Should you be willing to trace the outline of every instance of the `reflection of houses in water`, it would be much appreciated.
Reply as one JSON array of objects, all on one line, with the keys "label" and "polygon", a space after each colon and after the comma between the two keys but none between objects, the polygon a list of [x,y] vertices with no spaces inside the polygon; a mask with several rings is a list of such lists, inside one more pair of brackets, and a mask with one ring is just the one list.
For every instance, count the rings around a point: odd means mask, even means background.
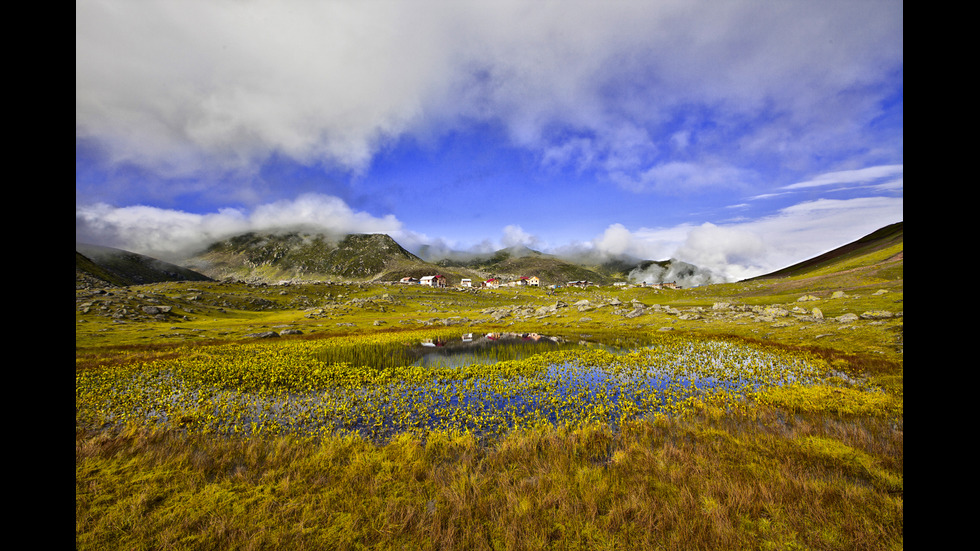
[{"label": "reflection of houses in water", "polygon": [[415,365],[423,366],[446,365],[468,365],[472,363],[495,363],[499,357],[490,350],[501,346],[504,354],[517,354],[519,358],[526,354],[530,354],[539,347],[556,347],[565,342],[561,337],[554,337],[531,333],[489,333],[477,336],[472,333],[462,334],[458,340],[428,339],[421,341],[419,348],[415,349],[414,353],[418,359]]},{"label": "reflection of houses in water", "polygon": [[544,336],[537,333],[516,333],[512,332],[502,333],[496,332],[494,333],[487,333],[484,338],[484,339],[492,341],[505,340],[525,340],[538,341],[542,339],[550,340],[554,342],[562,342],[561,337],[554,337]]},{"label": "reflection of houses in water", "polygon": [[561,337],[543,335],[536,333],[496,332],[491,332],[478,337],[471,333],[463,334],[458,341],[439,338],[424,339],[420,342],[421,346],[428,348],[468,349],[472,347],[477,347],[482,344],[486,345],[506,342],[547,341],[558,343],[565,342]]},{"label": "reflection of houses in water", "polygon": [[423,347],[444,347],[448,342],[444,339],[425,339],[420,342]]}]

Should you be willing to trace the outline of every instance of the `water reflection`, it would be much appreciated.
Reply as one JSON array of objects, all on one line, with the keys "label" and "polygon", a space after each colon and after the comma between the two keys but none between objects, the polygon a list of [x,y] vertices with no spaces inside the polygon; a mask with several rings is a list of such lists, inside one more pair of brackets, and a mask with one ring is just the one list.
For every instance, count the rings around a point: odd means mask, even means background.
[{"label": "water reflection", "polygon": [[581,345],[562,346],[568,344],[563,337],[542,335],[537,333],[507,333],[496,332],[477,335],[468,332],[457,339],[424,339],[416,351],[420,358],[412,365],[428,367],[457,367],[476,364],[490,364],[509,359],[522,359],[545,351],[577,347]]}]

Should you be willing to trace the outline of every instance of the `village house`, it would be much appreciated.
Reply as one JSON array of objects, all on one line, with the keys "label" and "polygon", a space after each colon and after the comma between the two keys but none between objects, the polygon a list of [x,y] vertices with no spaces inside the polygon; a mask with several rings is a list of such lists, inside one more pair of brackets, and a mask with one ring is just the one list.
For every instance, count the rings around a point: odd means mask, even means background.
[{"label": "village house", "polygon": [[400,279],[399,283],[404,284],[418,284],[419,280],[415,278],[411,277],[404,277]]},{"label": "village house", "polygon": [[469,278],[463,278],[460,283],[461,287],[472,287],[472,280]]},{"label": "village house", "polygon": [[536,276],[531,276],[528,280],[527,284],[531,286],[535,286],[536,287],[540,285],[540,279]]},{"label": "village house", "polygon": [[674,282],[653,283],[649,283],[643,282],[642,286],[646,287],[650,287],[654,289],[680,289],[680,287]]},{"label": "village house", "polygon": [[501,281],[497,278],[491,278],[484,281],[483,285],[485,288],[489,288],[494,289],[499,288]]},{"label": "village house", "polygon": [[434,275],[432,276],[425,276],[420,279],[420,284],[435,287],[446,287],[446,278],[441,275]]}]

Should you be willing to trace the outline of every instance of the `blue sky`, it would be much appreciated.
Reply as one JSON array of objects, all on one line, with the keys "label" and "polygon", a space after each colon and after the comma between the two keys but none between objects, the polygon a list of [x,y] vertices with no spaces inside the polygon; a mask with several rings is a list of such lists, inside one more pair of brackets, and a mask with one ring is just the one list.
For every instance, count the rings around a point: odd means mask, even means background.
[{"label": "blue sky", "polygon": [[903,5],[902,1],[676,0],[606,2],[266,1],[101,0],[76,2],[76,241],[94,242],[174,260],[214,239],[245,231],[299,227],[334,232],[385,232],[413,251],[483,251],[518,244],[557,254],[628,255],[649,259],[677,258],[707,268],[730,280],[753,276],[814,256],[903,218]]}]

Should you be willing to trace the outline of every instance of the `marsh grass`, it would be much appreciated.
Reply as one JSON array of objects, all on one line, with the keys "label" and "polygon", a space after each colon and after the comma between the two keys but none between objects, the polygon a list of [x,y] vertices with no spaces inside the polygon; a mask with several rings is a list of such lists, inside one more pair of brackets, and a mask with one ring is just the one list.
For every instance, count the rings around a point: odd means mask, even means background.
[{"label": "marsh grass", "polygon": [[792,414],[763,407],[741,415],[716,416],[704,411],[682,418],[634,421],[613,432],[608,426],[540,427],[511,433],[487,445],[466,434],[432,433],[425,440],[406,433],[380,446],[354,436],[308,439],[289,437],[231,439],[135,430],[116,435],[76,432],[76,541],[78,549],[194,547],[198,548],[385,549],[737,549],[752,548],[900,549],[903,545],[902,430],[887,418],[842,419],[821,414]]}]

